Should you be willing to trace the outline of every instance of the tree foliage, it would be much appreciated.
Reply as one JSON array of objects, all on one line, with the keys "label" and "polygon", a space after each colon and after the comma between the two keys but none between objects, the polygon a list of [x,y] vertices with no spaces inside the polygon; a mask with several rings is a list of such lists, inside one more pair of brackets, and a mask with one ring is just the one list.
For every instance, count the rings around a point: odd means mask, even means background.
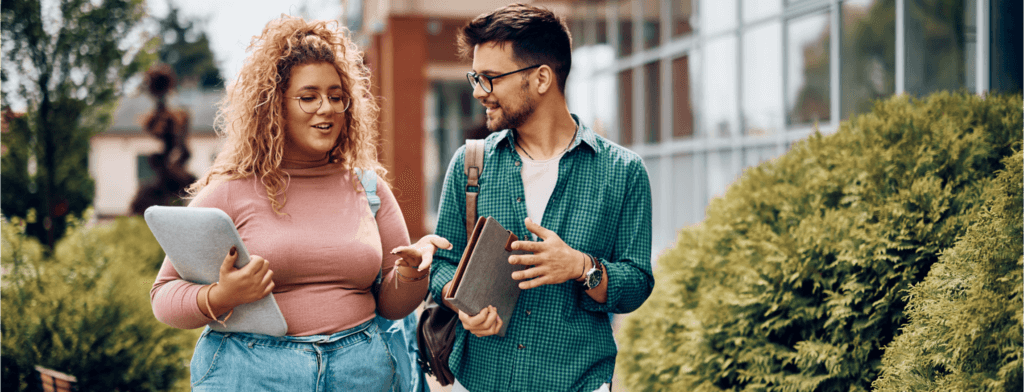
[{"label": "tree foliage", "polygon": [[158,21],[160,28],[160,35],[162,42],[158,52],[160,62],[170,65],[183,85],[195,84],[204,89],[224,88],[224,80],[218,68],[207,36],[200,25],[200,21],[183,18],[177,5],[171,3],[168,15]]},{"label": "tree foliage", "polygon": [[[794,145],[786,155],[745,172],[721,198],[712,201],[702,224],[681,230],[676,247],[658,259],[657,288],[645,305],[629,318],[619,334],[620,350],[618,372],[630,391],[670,390],[703,391],[867,391],[879,376],[884,349],[907,322],[907,292],[926,277],[933,266],[979,218],[973,214],[998,171],[1004,169],[1003,158],[1021,151],[1022,97],[938,93],[921,100],[900,96],[876,103],[872,112],[843,123],[834,135],[815,135]],[[1021,330],[1019,317],[1014,328]]]},{"label": "tree foliage", "polygon": [[[121,92],[122,82],[145,68],[153,60],[143,44],[152,45],[155,41],[146,42],[139,23],[144,15],[143,0],[63,0],[44,3],[38,0],[6,0],[0,5],[2,30],[4,96],[5,118],[16,119],[5,126],[2,172],[4,183],[0,196],[0,208],[7,217],[29,217],[26,232],[40,239],[50,248],[63,233],[66,217],[79,215],[92,203],[94,186],[88,172],[89,137],[108,127],[113,106]],[[12,101],[24,102],[28,107],[24,114],[15,114],[10,111]]]},{"label": "tree foliage", "polygon": [[73,223],[50,256],[36,239],[24,235],[24,222],[16,217],[11,224],[3,220],[0,264],[5,274],[0,291],[3,311],[0,315],[2,390],[40,390],[39,375],[34,369],[37,364],[77,377],[76,387],[82,391],[163,391],[187,386],[187,363],[199,330],[185,331],[166,326],[152,316],[148,293],[164,254],[141,217],[122,217],[111,223],[84,229]]},{"label": "tree foliage", "polygon": [[1022,290],[1024,283],[1024,270],[1022,212],[1022,156],[1019,150],[1004,160],[1006,168],[983,193],[984,204],[972,211],[970,221],[975,222],[951,249],[943,253],[924,281],[909,290],[907,312],[910,321],[887,349],[883,358],[881,376],[875,383],[876,390],[882,392],[951,391],[998,391],[1015,392],[1024,390],[1024,357]]}]

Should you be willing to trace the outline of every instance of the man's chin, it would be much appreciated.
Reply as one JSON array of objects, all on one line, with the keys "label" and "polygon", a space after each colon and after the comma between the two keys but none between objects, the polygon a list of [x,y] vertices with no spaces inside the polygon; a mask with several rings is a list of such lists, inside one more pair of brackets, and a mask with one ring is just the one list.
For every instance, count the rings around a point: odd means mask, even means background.
[{"label": "man's chin", "polygon": [[495,120],[489,119],[486,122],[486,126],[488,130],[488,131],[493,132],[501,130],[506,128],[504,122],[496,119]]}]

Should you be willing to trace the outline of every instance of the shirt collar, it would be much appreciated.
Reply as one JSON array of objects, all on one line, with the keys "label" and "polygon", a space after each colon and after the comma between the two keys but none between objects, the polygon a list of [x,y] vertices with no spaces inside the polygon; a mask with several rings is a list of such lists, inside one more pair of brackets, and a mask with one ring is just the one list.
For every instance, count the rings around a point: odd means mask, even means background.
[{"label": "shirt collar", "polygon": [[[600,153],[600,146],[597,141],[596,134],[585,125],[576,114],[570,114],[577,125],[577,136],[572,147],[567,151],[571,151],[583,142],[592,149],[595,153]],[[515,145],[515,132],[511,129],[505,129],[498,132],[498,139],[497,146],[504,144],[511,148]]]}]

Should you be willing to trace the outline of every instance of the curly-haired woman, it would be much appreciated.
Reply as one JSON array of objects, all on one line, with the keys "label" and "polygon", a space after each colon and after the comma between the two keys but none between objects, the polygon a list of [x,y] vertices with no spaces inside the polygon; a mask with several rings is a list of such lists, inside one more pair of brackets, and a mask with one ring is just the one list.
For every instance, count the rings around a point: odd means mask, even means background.
[{"label": "curly-haired woman", "polygon": [[[285,337],[276,337],[247,333],[223,333],[206,329],[197,343],[190,367],[193,390],[260,390],[357,391],[390,390],[395,383],[395,366],[373,318],[377,315],[398,320],[412,312],[427,292],[429,267],[435,247],[449,247],[447,240],[430,235],[411,245],[400,207],[386,183],[378,180],[379,209],[374,217],[356,171],[386,174],[375,158],[376,122],[379,109],[370,92],[369,72],[348,33],[334,22],[313,21],[285,16],[268,23],[260,36],[253,39],[248,58],[221,105],[217,120],[219,131],[227,138],[212,168],[189,188],[193,206],[221,208],[233,219],[252,260],[240,270],[233,267],[237,254],[232,248],[221,267],[219,282],[203,286],[184,281],[166,259],[150,292],[155,317],[172,327],[192,329],[229,317],[233,307],[259,300],[272,291],[289,327]],[[384,279],[378,290],[370,290],[380,272]]]}]

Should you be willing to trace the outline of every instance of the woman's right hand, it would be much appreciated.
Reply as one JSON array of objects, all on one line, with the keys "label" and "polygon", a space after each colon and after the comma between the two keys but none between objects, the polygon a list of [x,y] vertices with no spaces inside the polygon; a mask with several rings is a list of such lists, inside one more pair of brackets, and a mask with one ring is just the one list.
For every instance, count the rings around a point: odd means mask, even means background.
[{"label": "woman's right hand", "polygon": [[251,255],[249,263],[240,269],[234,266],[239,254],[233,246],[222,263],[219,273],[219,284],[208,287],[210,306],[215,314],[219,316],[235,307],[261,299],[271,293],[275,286],[272,279],[273,273],[269,268],[269,262],[259,256]]}]

